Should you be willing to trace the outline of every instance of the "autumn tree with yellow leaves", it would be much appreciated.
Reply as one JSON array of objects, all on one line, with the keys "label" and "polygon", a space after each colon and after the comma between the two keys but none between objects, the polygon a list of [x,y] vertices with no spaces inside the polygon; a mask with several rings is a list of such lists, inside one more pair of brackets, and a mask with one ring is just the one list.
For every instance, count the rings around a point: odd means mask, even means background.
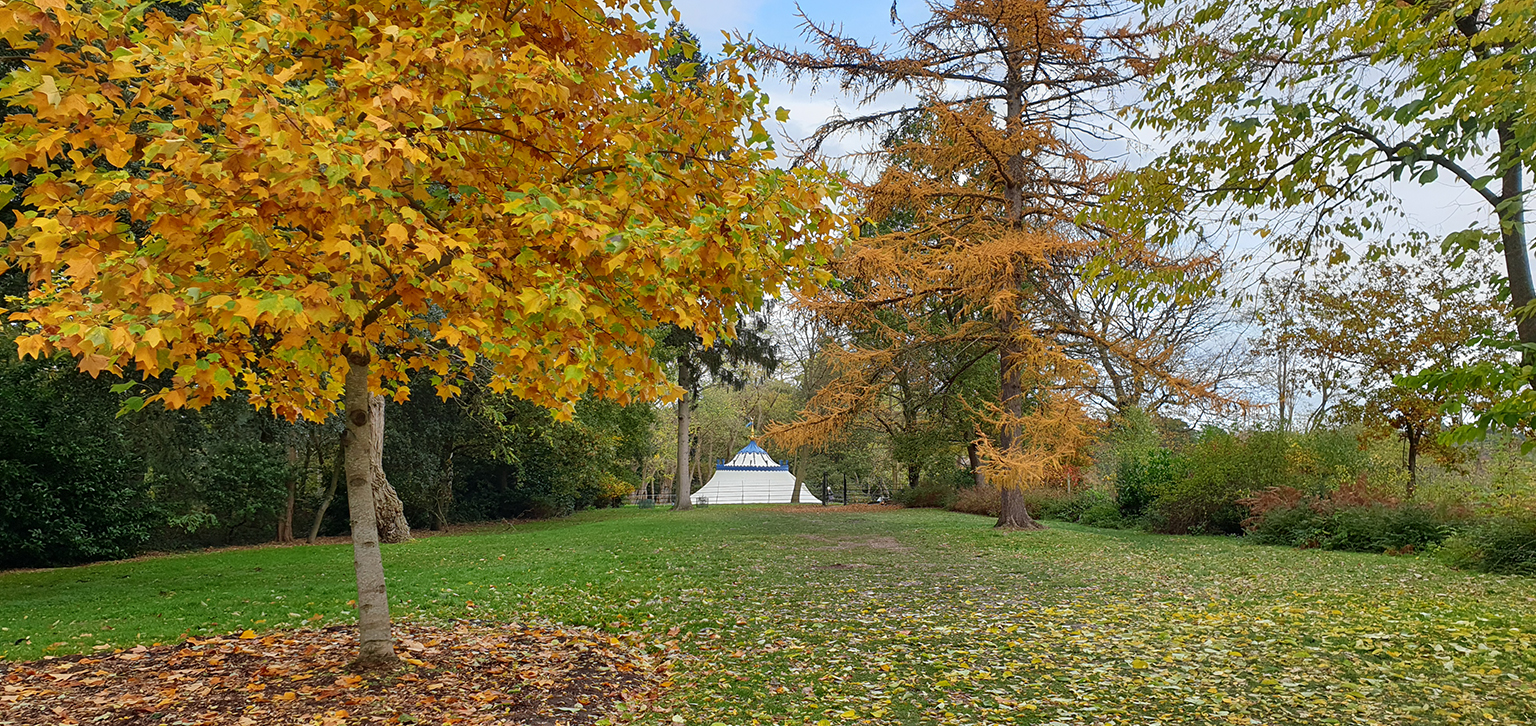
[{"label": "autumn tree with yellow leaves", "polygon": [[739,305],[754,305],[784,284],[796,285],[839,220],[822,205],[831,191],[816,171],[770,171],[765,99],[731,51],[698,84],[659,83],[660,65],[666,42],[642,17],[658,9],[648,2],[332,4],[293,0],[207,5],[184,22],[124,0],[19,0],[0,5],[0,36],[24,65],[0,86],[12,110],[0,133],[0,160],[13,175],[32,174],[21,214],[4,222],[5,265],[26,271],[30,293],[9,310],[22,356],[68,352],[85,371],[137,377],[147,387],[141,403],[196,407],[236,391],[288,418],[324,419],[342,403],[349,437],[346,467],[358,583],[361,666],[388,667],[396,663],[368,471],[381,440],[370,431],[370,394],[406,398],[408,375],[430,370],[442,397],[457,394],[453,376],[487,376],[490,388],[564,410],[584,395],[630,400],[673,395],[646,331],[671,322],[711,339],[729,334]]},{"label": "autumn tree with yellow leaves", "polygon": [[[1175,265],[1136,239],[1084,220],[1108,189],[1115,169],[1086,150],[1087,142],[1106,137],[1110,94],[1146,69],[1138,33],[1123,26],[1115,3],[1062,0],[957,0],[931,4],[932,16],[916,26],[897,22],[900,49],[873,48],[807,19],[804,26],[815,51],[767,48],[759,52],[792,79],[834,80],[869,104],[898,91],[912,95],[913,102],[824,124],[808,144],[813,154],[835,135],[856,131],[881,132],[883,144],[855,159],[875,169],[872,180],[858,187],[868,234],[847,246],[831,265],[837,283],[800,302],[807,312],[835,326],[874,332],[878,345],[843,344],[827,351],[840,375],[812,398],[799,420],[775,432],[789,445],[827,442],[882,400],[902,370],[925,350],[962,345],[998,363],[1000,400],[975,406],[986,424],[977,436],[984,474],[1001,489],[1000,527],[1036,528],[1020,492],[1057,476],[1089,439],[1094,426],[1079,397],[1090,363],[1072,354],[1073,346],[1091,340],[1136,360],[1133,341],[1109,341],[1075,319],[1061,302],[1104,284],[1130,285],[1206,271],[1206,259]],[[1161,374],[1150,361],[1139,368]]]}]

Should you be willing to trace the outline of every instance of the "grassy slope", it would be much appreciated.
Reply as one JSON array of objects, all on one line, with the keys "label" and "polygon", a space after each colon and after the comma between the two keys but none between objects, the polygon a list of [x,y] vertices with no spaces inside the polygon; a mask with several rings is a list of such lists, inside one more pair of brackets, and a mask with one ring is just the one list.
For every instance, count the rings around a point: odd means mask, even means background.
[{"label": "grassy slope", "polygon": [[[408,617],[545,618],[626,630],[680,627],[694,661],[679,675],[671,706],[689,723],[942,722],[1101,723],[1533,723],[1536,715],[1536,590],[1531,581],[1454,572],[1428,560],[1247,546],[1229,539],[1150,536],[1059,525],[1044,533],[998,533],[984,518],[933,511],[852,512],[715,507],[690,513],[608,511],[496,533],[426,539],[385,549],[395,612]],[[351,591],[349,547],[322,546],[220,552],[0,576],[0,654],[11,659],[181,638],[181,634],[289,627],[320,614],[325,622],[346,621]]]}]

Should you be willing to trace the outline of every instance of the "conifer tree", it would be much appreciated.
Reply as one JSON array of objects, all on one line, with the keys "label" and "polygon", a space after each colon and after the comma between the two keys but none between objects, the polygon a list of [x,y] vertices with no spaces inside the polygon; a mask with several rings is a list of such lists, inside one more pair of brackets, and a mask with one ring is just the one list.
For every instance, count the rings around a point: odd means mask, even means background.
[{"label": "conifer tree", "polygon": [[1000,527],[1037,528],[1020,492],[1056,476],[1091,434],[1092,425],[1078,396],[1087,363],[1071,355],[1067,344],[1095,336],[1050,302],[1077,294],[1094,277],[1122,282],[1176,277],[1201,265],[1173,266],[1135,239],[1084,219],[1107,189],[1115,169],[1088,151],[1088,144],[1105,136],[1111,92],[1144,70],[1139,34],[1118,25],[1116,5],[1094,0],[958,0],[931,4],[932,16],[916,26],[897,22],[899,49],[873,48],[808,19],[804,25],[814,51],[766,48],[760,53],[792,79],[834,80],[869,104],[904,91],[915,101],[824,124],[807,145],[813,155],[832,137],[854,131],[884,132],[884,144],[859,158],[877,171],[859,190],[869,234],[847,246],[831,267],[839,284],[801,302],[809,312],[841,327],[878,331],[879,346],[843,345],[832,353],[841,375],[812,398],[800,420],[776,431],[785,443],[826,442],[879,400],[916,350],[962,344],[997,361],[999,401],[977,407],[986,421],[977,441],[983,472],[1002,492]]}]

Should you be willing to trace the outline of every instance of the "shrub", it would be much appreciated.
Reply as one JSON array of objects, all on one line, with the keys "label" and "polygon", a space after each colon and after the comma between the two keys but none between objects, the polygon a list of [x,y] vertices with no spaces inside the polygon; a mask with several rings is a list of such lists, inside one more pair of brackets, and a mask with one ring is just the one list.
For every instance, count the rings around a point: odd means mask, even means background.
[{"label": "shrub", "polygon": [[1097,496],[1084,497],[1088,500],[1088,505],[1076,521],[1082,525],[1105,528],[1123,528],[1126,524],[1122,516],[1120,504],[1101,492],[1095,492]]},{"label": "shrub", "polygon": [[948,508],[955,498],[956,491],[947,485],[929,482],[910,488],[899,493],[896,498],[904,507],[919,508]]},{"label": "shrub", "polygon": [[1464,517],[1460,512],[1382,497],[1370,490],[1362,478],[1357,484],[1339,488],[1325,497],[1306,496],[1299,490],[1288,487],[1274,487],[1242,501],[1254,514],[1243,524],[1258,543],[1365,552],[1401,552],[1419,550],[1443,542]]},{"label": "shrub", "polygon": [[[1059,489],[1047,486],[1023,490],[1021,494],[1028,512],[1034,519],[1052,519],[1064,521],[1076,521],[1061,516],[1061,512],[1069,507],[1077,498]],[[988,483],[956,490],[954,499],[949,508],[954,511],[996,517],[1000,515],[1001,503],[999,490],[995,485]]]},{"label": "shrub", "polygon": [[1160,495],[1171,490],[1183,477],[1185,465],[1181,458],[1168,449],[1159,448],[1138,456],[1128,456],[1122,459],[1116,478],[1116,496],[1122,517],[1131,518],[1141,516],[1157,499]]},{"label": "shrub", "polygon": [[1056,502],[1050,510],[1043,514],[1044,517],[1064,521],[1081,523],[1085,514],[1096,507],[1101,507],[1107,505],[1113,507],[1118,511],[1118,507],[1112,498],[1102,490],[1089,488],[1080,490],[1069,496]]},{"label": "shrub", "polygon": [[[954,511],[996,517],[1000,515],[1000,491],[996,486],[990,483],[976,485],[957,490],[949,508]],[[1030,506],[1029,511],[1033,516],[1038,511],[1034,506]]]},{"label": "shrub", "polygon": [[1248,495],[1257,482],[1266,480],[1285,468],[1282,448],[1275,446],[1279,439],[1263,432],[1255,432],[1244,440],[1222,431],[1211,428],[1184,455],[1184,476],[1160,495],[1146,523],[1153,531],[1176,534],[1237,534],[1242,532],[1242,522],[1248,511],[1237,501]]},{"label": "shrub", "polygon": [[1451,566],[1499,574],[1536,575],[1536,514],[1526,512],[1498,516],[1467,527],[1446,541],[1441,549],[1441,554]]},{"label": "shrub", "polygon": [[111,393],[108,377],[97,380],[76,372],[71,360],[48,358],[20,361],[11,342],[0,337],[0,427],[5,443],[0,449],[0,569],[21,566],[52,566],[136,555],[163,519],[163,510],[150,498],[143,460],[131,449],[125,419],[116,418],[120,398]]}]

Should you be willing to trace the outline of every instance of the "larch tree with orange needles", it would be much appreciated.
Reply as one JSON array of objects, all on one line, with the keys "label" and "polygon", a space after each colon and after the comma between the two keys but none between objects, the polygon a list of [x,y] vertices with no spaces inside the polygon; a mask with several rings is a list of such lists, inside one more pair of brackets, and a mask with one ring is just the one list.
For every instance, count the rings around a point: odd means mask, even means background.
[{"label": "larch tree with orange needles", "polygon": [[[808,20],[804,25],[815,52],[766,47],[759,52],[794,80],[832,78],[869,105],[891,92],[909,92],[914,102],[824,124],[808,144],[814,154],[834,135],[857,131],[885,132],[881,146],[859,158],[877,171],[858,191],[873,232],[847,246],[831,265],[838,284],[800,302],[810,313],[841,327],[877,331],[883,347],[845,345],[831,352],[842,375],[812,398],[801,419],[776,431],[790,444],[828,441],[879,400],[911,351],[963,342],[995,352],[999,375],[999,401],[977,408],[987,423],[978,438],[984,473],[1002,491],[999,527],[1036,528],[1020,492],[1057,476],[1090,437],[1093,425],[1079,397],[1090,363],[1072,355],[1070,345],[1097,336],[1053,303],[1106,280],[1179,279],[1202,264],[1174,265],[1133,238],[1081,220],[1107,191],[1114,170],[1084,150],[1084,142],[1106,138],[1108,95],[1146,69],[1138,33],[1118,25],[1119,6],[1099,0],[958,0],[930,5],[931,17],[917,25],[898,24],[901,49],[872,48]],[[1123,341],[1101,341],[1134,358],[1136,350]]]},{"label": "larch tree with orange needles", "polygon": [[648,2],[581,0],[548,4],[402,2],[349,5],[290,0],[205,5],[187,21],[174,20],[124,0],[20,0],[0,6],[0,36],[24,64],[0,89],[12,109],[0,133],[0,160],[12,174],[36,173],[25,193],[26,212],[4,221],[5,263],[27,271],[31,292],[9,315],[29,329],[17,339],[22,355],[74,354],[85,371],[138,375],[151,389],[144,402],[194,407],[236,391],[288,418],[324,419],[342,405],[349,437],[346,466],[358,585],[360,667],[388,667],[396,663],[368,469],[381,440],[370,431],[370,394],[408,397],[407,375],[431,370],[443,397],[458,393],[448,374],[489,376],[489,387],[566,411],[585,394],[629,401],[674,395],[646,332],[667,323],[694,329],[707,340],[729,334],[739,305],[757,305],[766,292],[803,282],[806,263],[822,254],[819,240],[840,223],[822,202],[832,190],[817,172],[770,170],[765,99],[733,53],[717,61],[700,84],[655,83],[667,41],[640,17],[657,9]]}]

